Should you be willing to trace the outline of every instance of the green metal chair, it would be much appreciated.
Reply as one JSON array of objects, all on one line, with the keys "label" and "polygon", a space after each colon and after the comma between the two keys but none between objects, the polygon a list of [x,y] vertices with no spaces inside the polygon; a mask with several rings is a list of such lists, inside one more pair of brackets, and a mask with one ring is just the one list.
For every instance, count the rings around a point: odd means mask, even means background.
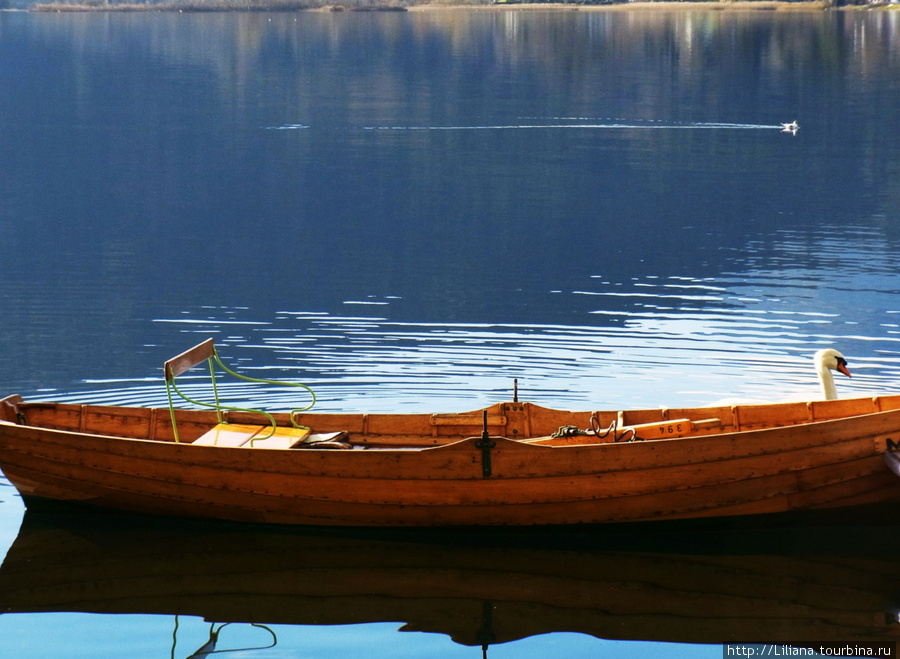
[{"label": "green metal chair", "polygon": [[[173,431],[176,443],[180,442],[176,424],[173,392],[185,401],[198,406],[216,409],[219,424],[227,423],[223,414],[225,410],[255,413],[265,416],[271,429],[266,435],[254,437],[253,442],[271,437],[275,432],[277,425],[273,415],[263,410],[225,405],[221,403],[218,391],[216,377],[216,365],[230,375],[241,380],[256,383],[305,388],[313,398],[308,406],[292,410],[290,416],[294,428],[305,429],[294,420],[295,414],[312,409],[316,400],[314,392],[305,384],[253,378],[239,374],[230,369],[222,362],[214,345],[214,340],[211,338],[165,362],[164,369],[167,393]],[[204,362],[208,362],[214,397],[214,403],[199,401],[184,394],[175,383],[175,378]]]}]

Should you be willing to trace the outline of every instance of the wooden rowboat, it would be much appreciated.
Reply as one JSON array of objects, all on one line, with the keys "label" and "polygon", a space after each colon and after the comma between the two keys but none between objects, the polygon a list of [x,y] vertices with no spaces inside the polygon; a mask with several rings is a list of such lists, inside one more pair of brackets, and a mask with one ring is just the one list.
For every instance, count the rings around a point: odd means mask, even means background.
[{"label": "wooden rowboat", "polygon": [[[0,468],[25,498],[55,499],[139,512],[250,522],[358,526],[501,526],[594,524],[743,516],[900,502],[896,449],[900,448],[900,396],[709,408],[579,412],[559,411],[515,400],[468,413],[432,414],[320,414],[300,411],[266,414],[215,404],[211,410],[138,408],[27,402],[13,396],[0,401]],[[210,340],[165,363],[167,384],[195,365],[218,357]]]}]

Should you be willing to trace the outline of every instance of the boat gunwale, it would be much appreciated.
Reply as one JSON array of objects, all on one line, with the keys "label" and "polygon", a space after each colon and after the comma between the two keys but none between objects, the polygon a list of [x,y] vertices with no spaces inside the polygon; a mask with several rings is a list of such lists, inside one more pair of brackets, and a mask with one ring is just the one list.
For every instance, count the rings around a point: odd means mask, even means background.
[{"label": "boat gunwale", "polygon": [[[360,456],[397,456],[455,452],[478,442],[482,436],[474,435],[457,438],[443,437],[449,441],[438,445],[361,447],[363,450],[338,450],[330,448],[318,448],[313,445],[300,448],[261,448],[199,445],[162,439],[138,438],[104,433],[90,432],[17,423],[0,419],[0,425],[29,430],[36,433],[65,437],[81,437],[87,440],[103,440],[111,447],[118,445],[168,447],[175,451],[195,451],[197,456],[220,454],[235,456],[260,455],[251,462],[258,463],[274,462],[274,456],[298,455],[335,456],[336,461],[369,459]],[[767,427],[627,442],[598,442],[555,445],[535,444],[518,439],[490,434],[490,439],[498,444],[495,448],[528,451],[556,450],[566,454],[606,452],[646,451],[651,452],[662,445],[683,446],[728,442],[770,434],[810,432],[844,423],[850,425],[862,418],[876,421],[900,414],[900,408],[879,412],[871,412],[789,425]],[[687,460],[678,463],[644,464],[641,470],[682,466],[807,450],[814,446],[834,445],[863,438],[878,433],[868,428],[855,432],[850,428],[850,434],[844,433],[832,440],[799,446],[752,450],[745,453],[712,459]],[[252,470],[268,473],[289,473],[283,471],[260,468],[255,464]],[[593,468],[583,473],[606,473],[617,469]],[[110,449],[109,454],[127,457],[134,457],[125,452]],[[110,405],[109,409],[140,410],[156,408],[116,407]],[[200,460],[197,464],[208,464],[210,460]],[[874,453],[883,453],[874,446]],[[574,474],[570,469],[565,474]]]}]

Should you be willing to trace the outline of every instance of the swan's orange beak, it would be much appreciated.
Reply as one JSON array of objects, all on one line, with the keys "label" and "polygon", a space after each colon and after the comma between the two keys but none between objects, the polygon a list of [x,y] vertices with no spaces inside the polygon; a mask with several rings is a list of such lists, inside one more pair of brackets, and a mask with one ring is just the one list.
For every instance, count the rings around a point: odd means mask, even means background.
[{"label": "swan's orange beak", "polygon": [[844,360],[838,360],[837,370],[843,374],[848,377],[852,377],[847,367],[847,362]]}]

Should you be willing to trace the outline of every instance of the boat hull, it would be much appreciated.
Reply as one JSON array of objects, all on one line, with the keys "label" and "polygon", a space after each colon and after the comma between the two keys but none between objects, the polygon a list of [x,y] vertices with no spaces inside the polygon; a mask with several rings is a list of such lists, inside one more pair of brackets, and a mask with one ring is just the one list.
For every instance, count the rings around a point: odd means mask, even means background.
[{"label": "boat hull", "polygon": [[505,526],[595,524],[752,515],[900,502],[900,480],[885,467],[882,454],[900,441],[900,409],[785,426],[638,442],[544,445],[493,435],[486,449],[482,437],[450,438],[435,446],[355,450],[234,448],[110,435],[0,421],[0,468],[24,497],[74,501],[118,510],[246,522],[347,526]]}]

